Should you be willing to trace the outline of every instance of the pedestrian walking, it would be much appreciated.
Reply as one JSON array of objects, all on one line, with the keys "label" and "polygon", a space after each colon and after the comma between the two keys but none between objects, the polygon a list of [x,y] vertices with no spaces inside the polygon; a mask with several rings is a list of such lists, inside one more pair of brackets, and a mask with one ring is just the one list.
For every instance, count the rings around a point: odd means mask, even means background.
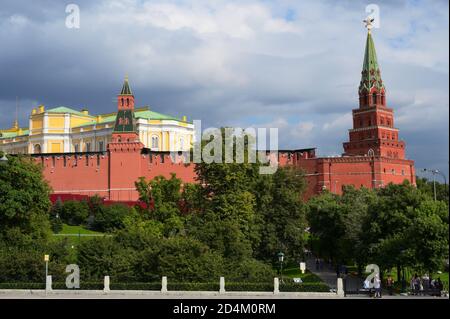
[{"label": "pedestrian walking", "polygon": [[393,294],[394,280],[392,276],[390,275],[388,275],[388,277],[386,281],[386,286],[388,290],[389,294],[390,295],[392,296]]},{"label": "pedestrian walking", "polygon": [[375,296],[375,298],[382,298],[381,291],[381,279],[380,279],[378,274],[377,274],[374,279]]}]

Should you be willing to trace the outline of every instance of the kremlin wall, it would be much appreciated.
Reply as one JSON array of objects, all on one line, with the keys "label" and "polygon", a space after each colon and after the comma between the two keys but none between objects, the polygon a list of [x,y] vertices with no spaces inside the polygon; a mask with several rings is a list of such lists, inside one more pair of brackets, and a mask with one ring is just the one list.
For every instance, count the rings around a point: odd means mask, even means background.
[{"label": "kremlin wall", "polygon": [[[169,177],[173,173],[185,182],[196,182],[194,168],[195,164],[183,162],[183,153],[187,147],[180,148],[176,159],[172,160],[170,153],[160,145],[164,135],[159,134],[156,139],[150,140],[150,136],[142,135],[137,128],[137,123],[134,96],[126,79],[118,98],[118,111],[112,124],[105,149],[79,151],[73,148],[58,152],[33,152],[33,147],[25,147],[37,163],[42,164],[44,176],[53,189],[53,198],[75,195],[91,196],[98,195],[109,201],[138,201],[138,194],[134,183],[141,177],[151,179],[159,175]],[[363,186],[370,189],[382,187],[390,183],[401,183],[406,180],[415,185],[414,162],[405,158],[405,142],[398,139],[399,130],[394,127],[394,110],[387,106],[386,90],[382,80],[372,37],[369,30],[367,40],[359,90],[359,107],[353,110],[353,128],[349,130],[349,141],[343,144],[344,152],[341,157],[317,157],[314,149],[279,150],[277,155],[279,166],[295,165],[304,171],[308,184],[305,196],[306,200],[326,189],[333,193],[341,194],[344,185],[352,185],[358,188]],[[180,122],[187,141],[192,142],[191,134],[194,127],[184,119]],[[0,150],[12,149],[11,131],[5,136],[0,138]],[[175,132],[182,131],[174,127]],[[168,132],[166,141],[170,140]],[[153,121],[150,115],[148,122]]]}]

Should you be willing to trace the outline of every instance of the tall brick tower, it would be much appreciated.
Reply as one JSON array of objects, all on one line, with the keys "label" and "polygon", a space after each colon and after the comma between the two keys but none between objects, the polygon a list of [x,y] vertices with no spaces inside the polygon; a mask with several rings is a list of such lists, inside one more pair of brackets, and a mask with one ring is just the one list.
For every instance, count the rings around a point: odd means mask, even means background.
[{"label": "tall brick tower", "polygon": [[387,106],[386,95],[386,90],[382,80],[374,43],[372,38],[369,21],[363,66],[361,79],[359,87],[359,108],[352,110],[353,118],[353,128],[349,130],[349,142],[343,143],[344,151],[344,156],[378,156],[397,159],[405,159],[405,142],[398,139],[398,129],[394,127],[394,118],[393,109]]},{"label": "tall brick tower", "polygon": [[129,85],[127,76],[126,77],[121,91],[118,97],[118,111],[111,141],[108,145],[110,168],[109,185],[110,199],[120,201],[138,200],[137,195],[134,187],[134,183],[141,175],[141,162],[140,160],[141,152],[144,146],[139,140],[139,135],[137,135],[134,112],[134,97]]}]

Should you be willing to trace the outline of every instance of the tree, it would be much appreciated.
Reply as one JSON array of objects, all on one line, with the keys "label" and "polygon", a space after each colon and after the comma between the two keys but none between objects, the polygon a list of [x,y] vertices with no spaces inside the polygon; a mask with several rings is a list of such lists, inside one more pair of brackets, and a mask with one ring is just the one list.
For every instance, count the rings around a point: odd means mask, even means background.
[{"label": "tree", "polygon": [[407,232],[412,226],[417,215],[417,209],[428,197],[407,181],[401,184],[390,184],[383,188],[377,190],[377,202],[369,208],[368,216],[363,223],[362,241],[367,249],[363,252],[365,259],[378,264],[382,270],[387,270],[396,265],[398,276],[400,276],[401,266],[414,266],[415,262],[414,257],[414,246],[413,242],[407,240]]},{"label": "tree", "polygon": [[46,238],[51,234],[48,216],[51,204],[49,197],[51,189],[47,183],[43,178],[41,168],[33,162],[33,160],[27,157],[15,156],[9,156],[8,162],[0,166],[0,236],[5,233],[8,229],[17,227],[23,234],[27,234],[34,238]]},{"label": "tree", "polygon": [[302,171],[294,167],[284,167],[278,169],[275,174],[267,175],[261,175],[254,193],[256,200],[257,211],[261,216],[261,243],[258,249],[258,257],[267,261],[273,261],[277,252],[283,251],[286,257],[299,262],[303,255],[303,251],[305,244],[305,237],[306,221],[304,205],[301,196],[306,186]]},{"label": "tree", "polygon": [[124,221],[125,217],[129,214],[131,209],[135,209],[122,204],[114,204],[109,206],[102,204],[95,209],[92,220],[91,225],[91,229],[102,232],[111,232],[116,229],[120,229],[124,227]]},{"label": "tree", "polygon": [[435,181],[436,182],[431,181],[426,178],[424,178],[416,177],[416,184],[418,189],[423,193],[427,194],[430,198],[434,198],[434,187],[436,187],[436,199],[440,201],[444,201],[448,203],[449,199],[449,189],[448,185],[440,183],[441,182]]},{"label": "tree", "polygon": [[62,206],[61,219],[69,225],[76,226],[81,225],[86,223],[89,216],[90,209],[87,201],[83,200],[84,201],[70,200],[64,202]]},{"label": "tree", "polygon": [[316,246],[311,248],[321,257],[327,257],[334,261],[342,262],[343,257],[342,248],[342,239],[344,238],[346,229],[343,219],[345,214],[344,207],[340,204],[338,196],[327,191],[325,191],[320,195],[309,200],[307,207],[307,217],[310,227],[311,234],[316,240]]}]

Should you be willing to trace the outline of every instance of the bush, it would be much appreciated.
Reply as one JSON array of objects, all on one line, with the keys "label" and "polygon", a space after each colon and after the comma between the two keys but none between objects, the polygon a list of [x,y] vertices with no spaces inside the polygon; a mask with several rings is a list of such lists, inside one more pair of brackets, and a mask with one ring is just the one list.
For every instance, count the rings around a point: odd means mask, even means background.
[{"label": "bush", "polygon": [[286,283],[280,284],[280,291],[283,292],[329,292],[330,288],[324,283],[319,283],[305,282],[300,284],[294,283]]},{"label": "bush", "polygon": [[80,280],[80,288],[67,288],[65,282],[53,282],[52,285],[52,289],[67,290],[103,290],[104,288],[104,283],[102,282],[88,282]]},{"label": "bush", "polygon": [[220,287],[219,280],[216,281],[218,282],[199,283],[193,282],[168,282],[168,290],[171,291],[219,291]]},{"label": "bush", "polygon": [[62,204],[60,219],[61,218],[63,222],[67,223],[69,225],[76,226],[81,225],[85,222],[89,215],[89,207],[87,201],[67,201]]},{"label": "bush", "polygon": [[136,282],[118,283],[112,282],[110,285],[110,289],[113,290],[153,290],[160,291],[162,287],[160,282],[150,282],[146,283],[140,282]]},{"label": "bush", "polygon": [[120,229],[124,228],[124,220],[126,216],[130,214],[130,207],[120,204],[115,204],[110,206],[103,205],[97,206],[95,210],[93,211],[92,220],[90,224],[90,228],[97,231],[104,232],[110,232],[116,229]]}]

